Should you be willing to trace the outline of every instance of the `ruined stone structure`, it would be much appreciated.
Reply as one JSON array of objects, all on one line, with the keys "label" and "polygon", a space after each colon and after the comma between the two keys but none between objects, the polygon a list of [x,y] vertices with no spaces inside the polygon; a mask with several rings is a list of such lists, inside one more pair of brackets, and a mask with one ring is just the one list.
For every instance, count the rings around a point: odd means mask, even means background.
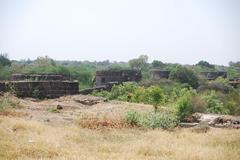
[{"label": "ruined stone structure", "polygon": [[154,69],[150,71],[151,73],[151,77],[153,80],[168,79],[169,77],[170,71],[162,70],[158,69]]},{"label": "ruined stone structure", "polygon": [[219,77],[227,78],[227,72],[223,71],[217,71],[213,72],[201,72],[200,75],[201,76],[207,79],[208,80],[214,80],[218,78]]},{"label": "ruined stone structure", "polygon": [[0,92],[4,92],[5,90],[5,82],[0,82]]},{"label": "ruined stone structure", "polygon": [[11,81],[70,81],[70,75],[62,74],[13,74],[11,77]]},{"label": "ruined stone structure", "polygon": [[97,71],[96,72],[95,86],[110,85],[108,84],[114,83],[112,84],[125,82],[128,81],[133,81],[137,82],[140,81],[142,77],[141,72],[142,71],[134,70],[102,70],[100,71],[101,70]]},{"label": "ruined stone structure", "polygon": [[229,84],[236,88],[240,86],[240,78],[237,78],[233,79],[229,79]]},{"label": "ruined stone structure", "polygon": [[65,95],[78,94],[79,92],[79,83],[75,81],[71,81],[69,75],[59,74],[15,74],[11,76],[11,81],[5,82],[5,87],[6,85],[7,90],[14,92],[18,97],[26,97],[45,98],[56,98]]}]

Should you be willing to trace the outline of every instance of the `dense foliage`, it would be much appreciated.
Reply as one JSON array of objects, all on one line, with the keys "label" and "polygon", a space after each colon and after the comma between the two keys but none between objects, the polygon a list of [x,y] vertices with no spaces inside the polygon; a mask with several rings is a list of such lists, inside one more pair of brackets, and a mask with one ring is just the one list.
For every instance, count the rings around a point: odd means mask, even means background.
[{"label": "dense foliage", "polygon": [[[127,82],[120,85],[115,85],[110,92],[104,91],[98,92],[94,92],[93,95],[98,96],[104,97],[111,100],[116,99],[116,100],[133,102],[138,103],[142,103],[149,104],[153,105],[155,113],[158,113],[163,108],[167,108],[175,113],[179,120],[183,120],[187,117],[193,113],[197,112],[208,113],[225,114],[240,115],[240,103],[239,96],[240,98],[240,93],[239,89],[233,89],[227,93],[220,90],[216,91],[211,89],[209,89],[198,91],[194,89],[187,87],[184,85],[179,83],[175,83],[167,86],[156,85],[148,87],[140,86],[136,83]],[[131,121],[135,121],[137,115],[133,115]]]},{"label": "dense foliage", "polygon": [[181,83],[185,83],[190,85],[191,87],[196,88],[198,87],[198,79],[194,72],[191,70],[187,68],[180,65],[176,66],[171,72],[170,75],[170,79],[177,81]]}]

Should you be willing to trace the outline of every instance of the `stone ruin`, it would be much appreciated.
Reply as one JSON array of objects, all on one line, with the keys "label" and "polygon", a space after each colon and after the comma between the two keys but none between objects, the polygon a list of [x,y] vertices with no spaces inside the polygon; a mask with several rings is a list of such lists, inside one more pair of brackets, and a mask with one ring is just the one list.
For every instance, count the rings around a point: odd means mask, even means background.
[{"label": "stone ruin", "polygon": [[5,90],[5,83],[4,82],[0,82],[0,92],[4,92]]},{"label": "stone ruin", "polygon": [[151,79],[153,80],[168,79],[169,77],[170,71],[163,70],[157,69],[153,69],[150,71],[151,75]]},{"label": "stone ruin", "polygon": [[135,81],[136,82],[140,81],[142,77],[141,72],[142,71],[134,70],[98,70],[100,71],[96,71],[95,84],[95,86],[101,86],[108,85],[112,83],[113,84],[119,84],[123,82],[131,81]]},{"label": "stone ruin", "polygon": [[3,92],[8,91],[15,93],[17,97],[25,97],[44,98],[57,98],[61,96],[67,95],[78,94],[79,92],[79,83],[70,79],[70,75],[60,74],[13,74],[10,79],[10,81],[2,82],[0,82],[0,92],[3,91]]},{"label": "stone ruin", "polygon": [[13,74],[10,79],[12,81],[70,81],[71,79],[69,73],[68,75],[66,74]]},{"label": "stone ruin", "polygon": [[[227,78],[227,72],[223,71],[214,71],[210,72],[200,72],[200,76],[201,76],[206,79],[209,80],[214,80],[218,78],[219,77]],[[170,71],[163,70],[159,69],[153,69],[149,72],[151,72],[151,77],[153,80],[168,79],[170,74]]]},{"label": "stone ruin", "polygon": [[209,80],[214,80],[218,78],[219,77],[227,78],[227,72],[223,71],[214,71],[210,72],[200,72],[200,76],[201,76],[206,79]]}]

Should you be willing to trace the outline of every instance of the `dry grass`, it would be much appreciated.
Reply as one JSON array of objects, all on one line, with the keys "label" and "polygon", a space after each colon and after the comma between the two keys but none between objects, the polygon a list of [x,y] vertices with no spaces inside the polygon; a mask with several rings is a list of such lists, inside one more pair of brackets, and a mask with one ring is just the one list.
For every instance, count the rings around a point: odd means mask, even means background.
[{"label": "dry grass", "polygon": [[28,114],[23,112],[11,110],[2,110],[4,111],[0,111],[0,116],[16,117],[23,117],[28,115]]},{"label": "dry grass", "polygon": [[128,128],[132,128],[133,126],[129,124],[125,121],[122,119],[115,119],[99,118],[91,116],[88,117],[81,118],[75,123],[78,125],[83,128],[94,129],[100,130],[103,129],[115,129]]},{"label": "dry grass", "polygon": [[113,129],[111,124],[109,125],[111,129],[95,130],[79,127],[79,125],[72,125],[57,127],[47,125],[40,122],[31,121],[27,121],[20,118],[12,117],[0,116],[0,159],[73,159],[130,159],[134,160],[145,159],[157,159],[168,160],[172,159],[183,160],[189,159],[194,160],[236,160],[240,159],[240,130],[226,129],[211,129],[206,133],[196,133],[188,129],[177,130],[173,132],[158,130],[141,130],[134,128],[129,128]]}]

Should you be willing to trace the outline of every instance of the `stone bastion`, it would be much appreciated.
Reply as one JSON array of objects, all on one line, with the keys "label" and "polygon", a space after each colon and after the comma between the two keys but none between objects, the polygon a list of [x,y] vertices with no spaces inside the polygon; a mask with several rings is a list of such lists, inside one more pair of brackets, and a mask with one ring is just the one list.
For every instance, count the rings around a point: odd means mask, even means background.
[{"label": "stone bastion", "polygon": [[67,95],[78,94],[79,92],[79,84],[77,81],[73,81],[70,79],[70,75],[60,74],[13,74],[10,79],[10,81],[0,82],[0,92],[11,92],[15,94],[19,97],[23,97],[44,98],[57,98],[61,96]]}]

